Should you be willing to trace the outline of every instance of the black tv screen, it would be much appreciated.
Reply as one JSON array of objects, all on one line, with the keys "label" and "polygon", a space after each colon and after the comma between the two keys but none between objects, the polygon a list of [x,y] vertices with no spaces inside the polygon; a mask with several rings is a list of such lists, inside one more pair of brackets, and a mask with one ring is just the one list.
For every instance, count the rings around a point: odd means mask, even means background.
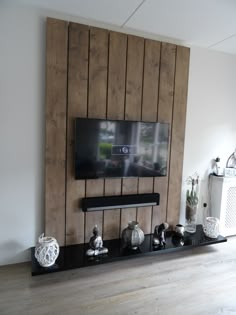
[{"label": "black tv screen", "polygon": [[117,121],[94,119],[80,118],[76,118],[75,125],[75,179],[89,179],[113,177],[147,177],[166,176],[167,172],[168,147],[169,139],[169,124],[165,123],[157,123],[126,121]]}]

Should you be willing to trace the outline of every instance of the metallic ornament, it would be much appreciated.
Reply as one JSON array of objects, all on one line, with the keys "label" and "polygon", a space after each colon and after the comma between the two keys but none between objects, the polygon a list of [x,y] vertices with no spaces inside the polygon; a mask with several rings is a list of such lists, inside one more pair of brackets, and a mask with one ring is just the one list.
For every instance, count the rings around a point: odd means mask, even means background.
[{"label": "metallic ornament", "polygon": [[93,229],[93,236],[90,238],[89,245],[90,248],[86,251],[86,255],[89,256],[96,256],[108,253],[108,249],[104,247],[103,246],[103,242],[102,238],[99,234],[99,231],[97,225],[95,225]]},{"label": "metallic ornament", "polygon": [[184,237],[184,231],[185,229],[183,225],[179,224],[178,223],[175,227],[175,232],[177,235],[182,237],[183,235]]},{"label": "metallic ornament", "polygon": [[165,233],[168,228],[169,228],[169,224],[165,222],[160,225],[155,226],[153,237],[153,246],[164,247],[165,247],[166,242],[166,238]]},{"label": "metallic ornament", "polygon": [[122,238],[124,247],[129,247],[133,249],[136,249],[143,243],[144,239],[144,232],[139,227],[139,223],[136,221],[132,221],[128,222],[128,227],[125,228],[122,232]]}]

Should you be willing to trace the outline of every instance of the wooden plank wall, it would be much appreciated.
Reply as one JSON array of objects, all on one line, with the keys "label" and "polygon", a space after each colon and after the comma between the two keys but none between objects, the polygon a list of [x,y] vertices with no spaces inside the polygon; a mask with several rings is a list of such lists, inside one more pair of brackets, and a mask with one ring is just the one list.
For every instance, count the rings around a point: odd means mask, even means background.
[{"label": "wooden plank wall", "polygon": [[[46,100],[46,168],[45,181],[45,232],[56,237],[61,245],[83,243],[89,240],[93,226],[97,224],[105,240],[119,237],[122,230],[129,220],[138,220],[142,229],[147,234],[153,231],[154,226],[164,221],[174,224],[178,223],[180,202],[185,126],[189,59],[189,48],[178,46],[74,23],[48,18],[47,23],[47,77]],[[168,173],[167,177],[157,178],[136,178],[114,179],[74,180],[74,125],[75,117],[82,117],[127,120],[134,120],[168,122],[170,127]],[[84,214],[79,207],[79,199],[86,196],[114,195],[155,192],[161,193],[159,206],[138,208],[118,209],[88,213]]]},{"label": "wooden plank wall", "polygon": [[64,21],[60,21],[52,19],[48,19],[47,26],[47,38],[46,45],[47,49],[46,64],[46,137],[45,160],[45,235],[54,235],[60,244],[64,244],[65,240],[65,203],[66,193],[65,189],[66,179],[66,136],[67,132],[66,128],[67,106],[67,57],[68,51],[67,47],[68,37],[68,23]]}]

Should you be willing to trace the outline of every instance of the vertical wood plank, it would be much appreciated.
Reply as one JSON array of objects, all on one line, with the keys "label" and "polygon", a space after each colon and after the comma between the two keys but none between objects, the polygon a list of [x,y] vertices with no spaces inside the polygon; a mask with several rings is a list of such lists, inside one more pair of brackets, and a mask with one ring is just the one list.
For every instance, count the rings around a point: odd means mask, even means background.
[{"label": "vertical wood plank", "polygon": [[171,149],[170,157],[169,184],[168,196],[167,217],[168,222],[173,225],[177,224],[179,221],[180,204],[181,196],[182,174],[184,147],[185,128],[186,116],[187,96],[188,84],[189,62],[189,58],[190,52],[189,48],[178,46],[177,47],[176,63],[175,84],[174,102],[173,115],[172,126]]},{"label": "vertical wood plank", "polygon": [[[139,223],[140,228],[143,230],[144,234],[149,234],[151,233],[151,229],[152,223],[151,225],[152,217],[152,207],[148,206],[150,207],[141,207],[137,208],[137,220]],[[139,194],[146,193],[152,193],[153,191],[153,179],[151,176],[150,178],[146,177],[147,178],[139,178],[138,188],[138,192]]]},{"label": "vertical wood plank", "polygon": [[47,84],[46,91],[46,141],[45,164],[45,231],[46,235],[54,236],[58,241],[61,246],[65,244],[65,178],[66,148],[66,122],[67,100],[67,52],[68,30],[68,23],[64,21],[49,18],[47,19],[46,60],[46,80]]},{"label": "vertical wood plank", "polygon": [[154,227],[157,225],[159,225],[167,220],[166,216],[167,210],[167,197],[168,181],[168,177],[158,177],[154,178],[154,193],[159,193],[160,195],[160,204],[157,206],[153,206],[152,225],[152,232],[154,232]]},{"label": "vertical wood plank", "polygon": [[158,122],[169,123],[169,145],[167,167],[167,177],[159,177],[155,178],[154,185],[154,192],[160,193],[160,205],[153,208],[153,214],[152,231],[154,226],[163,222],[167,220],[167,201],[168,193],[169,171],[169,156],[171,148],[170,149],[171,126],[172,122],[173,102],[175,81],[175,67],[176,49],[176,45],[166,43],[162,43],[161,48],[160,74],[159,91],[158,114]]},{"label": "vertical wood plank", "polygon": [[[108,82],[108,89],[107,112],[107,119],[120,120],[124,119],[125,90],[126,61],[127,39],[127,35],[122,34],[114,32],[110,32],[109,49]],[[104,211],[104,239],[112,239],[119,238],[120,224],[120,209],[113,209],[115,210]],[[121,195],[121,179],[105,179],[105,195]]]},{"label": "vertical wood plank", "polygon": [[[128,35],[127,60],[126,83],[125,115],[125,120],[140,120],[141,118],[142,87],[143,81],[144,43],[144,39],[134,36]],[[127,209],[122,209],[121,214],[120,233],[126,227],[128,222],[137,219],[137,208],[129,208]],[[138,190],[138,178],[124,178],[122,182],[122,194],[137,194]]]},{"label": "vertical wood plank", "polygon": [[162,43],[161,48],[160,80],[159,87],[159,91],[158,114],[158,121],[171,124],[172,120],[173,101],[174,91],[175,66],[176,49],[176,45],[166,43]]},{"label": "vertical wood plank", "polygon": [[85,180],[74,180],[73,178],[69,178],[67,182],[66,211],[66,245],[68,245],[84,243],[84,213],[80,207],[80,200],[85,197]]},{"label": "vertical wood plank", "polygon": [[[89,74],[88,117],[91,118],[106,118],[107,92],[107,85],[108,63],[108,31],[92,27],[90,30],[90,40],[89,63]],[[103,234],[103,219],[104,211],[93,211],[95,212],[86,213],[85,242],[88,242],[91,236],[92,230],[95,224],[97,224],[99,228],[100,233]],[[98,180],[88,180],[86,187],[86,197],[98,196],[102,196],[104,193],[104,179]]]},{"label": "vertical wood plank", "polygon": [[143,69],[144,47],[144,39],[139,37],[128,35],[127,67],[126,88],[125,120],[141,120],[141,107],[142,95],[143,73]]},{"label": "vertical wood plank", "polygon": [[[102,236],[103,230],[103,211],[93,211],[95,212],[90,212],[86,213],[86,219],[85,217],[86,222],[85,229],[85,242],[88,242],[90,238],[92,235],[92,231],[94,226],[97,225],[100,233]],[[92,197],[103,196],[104,192],[104,180],[102,179],[95,179],[93,180],[87,180],[86,183],[86,197]]]},{"label": "vertical wood plank", "polygon": [[[104,211],[104,231],[103,236],[105,240],[114,239],[119,238],[120,226],[120,209],[112,209],[114,210]],[[105,194],[106,196],[117,195],[121,195],[121,179],[106,179],[105,182]]]},{"label": "vertical wood plank", "polygon": [[108,32],[105,30],[91,27],[90,30],[90,44],[89,67],[89,91],[88,114],[89,118],[106,118],[106,108],[107,86],[107,76],[108,54]]},{"label": "vertical wood plank", "polygon": [[[155,41],[151,40],[145,39],[144,67],[143,74],[143,87],[142,110],[142,121],[157,122],[158,104],[158,97],[159,79],[160,57],[160,50],[161,46],[160,42]],[[152,211],[152,207],[142,207],[137,209],[137,220],[145,234],[151,233]],[[153,178],[139,178],[139,184],[138,193],[153,193]]]},{"label": "vertical wood plank", "polygon": [[110,32],[109,50],[109,54],[108,87],[107,117],[108,119],[119,120],[123,120],[124,118],[125,91],[126,60],[127,40],[127,35],[119,33],[114,32]]},{"label": "vertical wood plank", "polygon": [[85,180],[75,180],[74,175],[75,172],[74,167],[75,163],[74,158],[75,147],[74,149],[74,132],[75,128],[74,123],[76,117],[87,117],[87,101],[88,69],[88,58],[89,36],[89,30],[87,26],[74,23],[70,23],[69,27],[68,76],[68,102],[67,125],[67,185],[66,208],[66,244],[76,244],[84,242],[84,214],[79,207],[79,203],[81,198],[85,197]]},{"label": "vertical wood plank", "polygon": [[142,120],[145,121],[156,122],[157,120],[158,93],[159,83],[159,77],[160,55],[160,46],[161,48],[160,42],[155,41],[146,39],[145,42],[144,70],[143,81],[143,89],[142,112]]},{"label": "vertical wood plank", "polygon": [[[121,216],[120,229],[120,233],[122,233],[122,230],[126,227],[127,227],[128,222],[131,221],[136,220],[137,216],[137,209],[135,208],[127,208],[125,209],[121,209]],[[133,194],[137,194],[138,190],[138,178],[125,178],[123,179],[122,188],[122,195]]]}]

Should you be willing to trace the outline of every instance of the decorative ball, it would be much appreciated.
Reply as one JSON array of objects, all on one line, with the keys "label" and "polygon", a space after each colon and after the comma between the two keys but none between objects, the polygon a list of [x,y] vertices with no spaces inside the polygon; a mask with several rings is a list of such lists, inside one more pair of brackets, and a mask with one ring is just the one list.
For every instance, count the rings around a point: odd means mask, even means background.
[{"label": "decorative ball", "polygon": [[35,257],[39,263],[42,267],[48,267],[52,266],[55,262],[59,254],[60,249],[56,239],[52,237],[44,237],[44,234],[43,234],[39,236],[38,242],[35,248]]}]

